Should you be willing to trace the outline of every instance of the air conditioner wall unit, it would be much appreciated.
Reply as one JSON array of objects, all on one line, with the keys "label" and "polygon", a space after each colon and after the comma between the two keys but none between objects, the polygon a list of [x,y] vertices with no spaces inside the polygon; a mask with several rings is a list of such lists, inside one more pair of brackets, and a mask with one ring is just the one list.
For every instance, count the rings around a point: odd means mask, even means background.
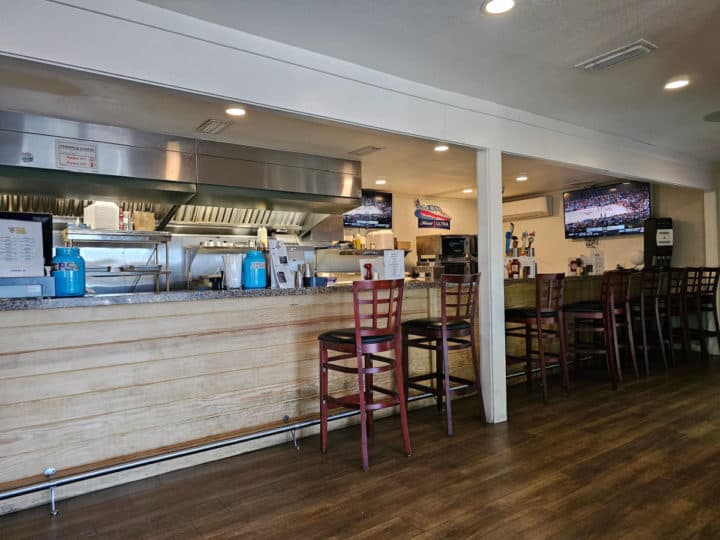
[{"label": "air conditioner wall unit", "polygon": [[552,196],[542,196],[526,199],[516,200],[503,203],[503,221],[509,221],[545,217],[550,217],[553,213],[553,201]]}]

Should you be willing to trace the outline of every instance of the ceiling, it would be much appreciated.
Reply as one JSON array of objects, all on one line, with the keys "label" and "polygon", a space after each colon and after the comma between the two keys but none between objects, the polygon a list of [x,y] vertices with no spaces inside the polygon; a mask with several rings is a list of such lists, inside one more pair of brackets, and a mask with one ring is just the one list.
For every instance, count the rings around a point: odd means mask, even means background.
[{"label": "ceiling", "polygon": [[[720,109],[720,4],[717,0],[518,0],[513,11],[496,17],[483,14],[480,0],[396,0],[388,3],[376,0],[215,0],[206,3],[193,0],[143,0],[157,6],[348,61],[412,80],[657,146],[709,160],[720,160],[720,124],[702,121],[706,114]],[[653,54],[600,72],[585,72],[573,67],[578,62],[642,38],[659,46]],[[680,92],[663,91],[664,81],[678,74],[690,74],[694,84]]]},{"label": "ceiling", "polygon": [[[248,108],[248,113],[219,135],[201,135],[206,139],[245,145],[361,160],[364,186],[423,196],[474,198],[476,193],[465,194],[461,190],[475,187],[475,151],[453,145],[448,152],[438,153],[433,150],[434,142],[372,130],[304,118],[257,108]],[[180,136],[199,137],[194,128],[208,118],[226,119],[227,102],[116,79],[0,56],[0,102],[5,109],[132,128]],[[556,191],[578,182],[601,182],[609,179],[594,172],[520,156],[503,155],[504,197],[516,197],[534,193]],[[350,151],[370,145],[383,149],[360,158],[350,155]],[[516,182],[515,178],[523,173],[529,176],[528,182]],[[388,183],[377,187],[375,180],[383,177]]]}]

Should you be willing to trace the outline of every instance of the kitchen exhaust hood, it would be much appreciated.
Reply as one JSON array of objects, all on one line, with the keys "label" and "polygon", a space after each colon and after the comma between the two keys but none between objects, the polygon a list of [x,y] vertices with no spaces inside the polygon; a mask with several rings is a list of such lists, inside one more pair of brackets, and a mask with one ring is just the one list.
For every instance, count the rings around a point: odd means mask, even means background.
[{"label": "kitchen exhaust hood", "polygon": [[360,162],[150,133],[129,129],[0,110],[0,193],[20,196],[83,200],[105,199],[166,205],[177,210],[183,205],[241,208],[288,212],[339,213],[360,205],[361,192]]}]

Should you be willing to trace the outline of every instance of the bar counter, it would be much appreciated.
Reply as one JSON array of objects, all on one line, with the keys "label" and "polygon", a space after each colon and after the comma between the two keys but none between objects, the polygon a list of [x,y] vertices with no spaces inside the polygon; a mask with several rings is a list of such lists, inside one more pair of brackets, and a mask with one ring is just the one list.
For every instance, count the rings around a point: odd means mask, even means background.
[{"label": "bar counter", "polygon": [[[253,431],[318,415],[318,334],[334,328],[353,326],[351,286],[336,286],[323,289],[183,292],[104,296],[36,301],[4,301],[0,318],[0,491],[41,480],[45,467],[56,467],[59,476],[69,471],[113,463],[242,432]],[[61,489],[63,497],[289,440],[287,434],[66,487]],[[403,320],[439,314],[439,289],[434,282],[409,281],[404,294]],[[46,492],[0,502],[0,513],[48,500]],[[472,364],[466,351],[451,352],[450,362],[458,376],[472,376]],[[409,371],[429,369],[429,351],[413,351]],[[331,390],[351,391],[346,378],[331,383]],[[355,418],[331,423],[332,430],[355,422]],[[300,436],[317,431],[311,427]]]}]

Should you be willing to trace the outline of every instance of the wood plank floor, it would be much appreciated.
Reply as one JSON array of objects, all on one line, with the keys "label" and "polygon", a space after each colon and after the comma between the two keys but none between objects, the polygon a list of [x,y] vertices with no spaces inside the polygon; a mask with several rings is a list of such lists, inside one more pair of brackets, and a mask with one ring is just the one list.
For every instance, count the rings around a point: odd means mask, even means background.
[{"label": "wood plank floor", "polygon": [[303,441],[302,451],[280,446],[60,502],[61,515],[50,519],[47,506],[0,517],[0,539],[25,538],[349,538],[720,538],[720,360],[705,361],[699,360],[648,379],[629,380],[614,394],[602,374],[575,376],[571,396],[562,395],[556,380],[552,383],[550,403],[545,407],[537,390],[529,396],[522,386],[510,389],[510,423],[494,426],[482,424],[473,397],[455,402],[455,437],[446,438],[442,421],[434,407],[410,413],[414,456],[405,459],[397,418],[377,422],[369,474],[360,470],[358,428],[331,433],[329,454],[321,456],[317,436]]}]

